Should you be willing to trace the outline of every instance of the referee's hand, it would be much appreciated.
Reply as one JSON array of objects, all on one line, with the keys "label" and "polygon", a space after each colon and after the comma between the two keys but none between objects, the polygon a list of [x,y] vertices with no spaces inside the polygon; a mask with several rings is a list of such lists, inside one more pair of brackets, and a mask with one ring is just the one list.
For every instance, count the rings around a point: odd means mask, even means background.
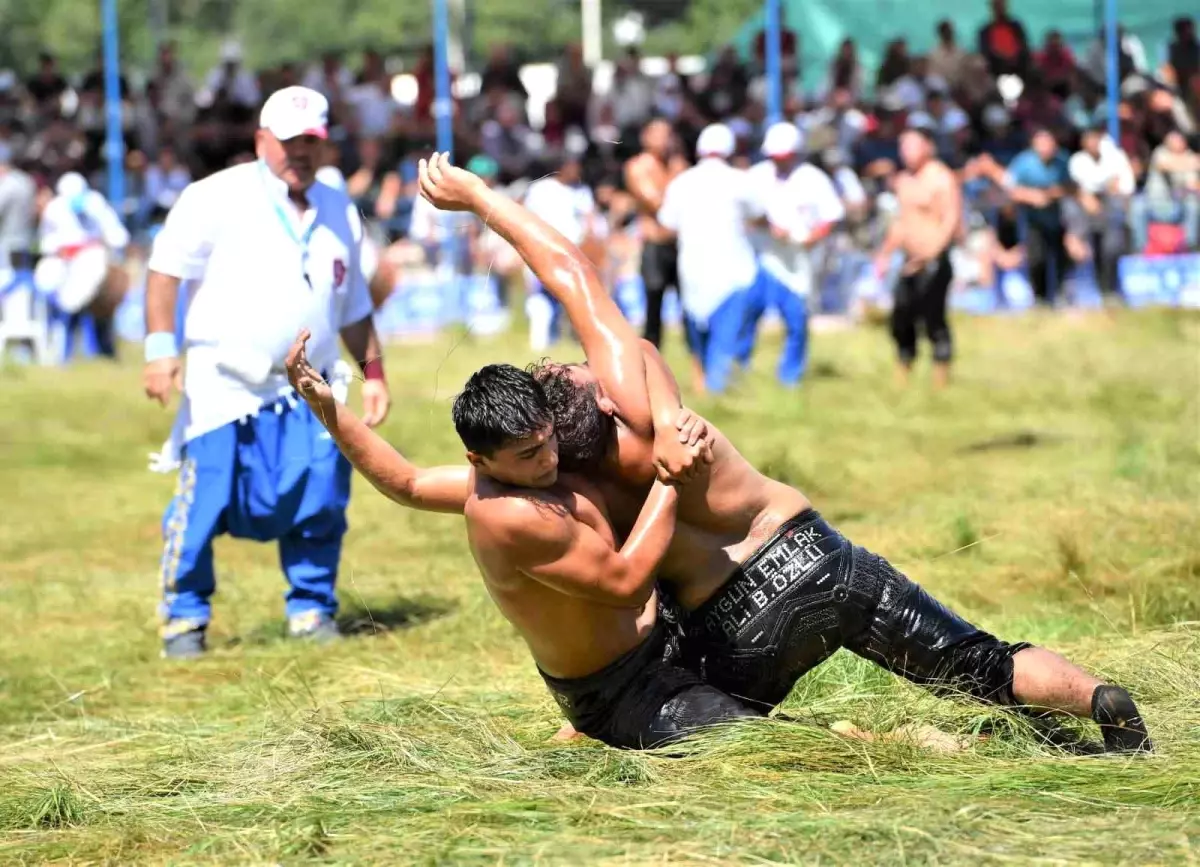
[{"label": "referee's hand", "polygon": [[164,407],[168,404],[172,389],[178,392],[183,392],[182,364],[178,357],[164,358],[149,362],[144,366],[143,379],[144,391],[148,398],[159,401]]},{"label": "referee's hand", "polygon": [[312,333],[306,328],[301,330],[288,354],[285,362],[289,381],[295,390],[317,414],[322,423],[336,417],[336,403],[330,386],[312,366],[306,357],[306,343]]}]

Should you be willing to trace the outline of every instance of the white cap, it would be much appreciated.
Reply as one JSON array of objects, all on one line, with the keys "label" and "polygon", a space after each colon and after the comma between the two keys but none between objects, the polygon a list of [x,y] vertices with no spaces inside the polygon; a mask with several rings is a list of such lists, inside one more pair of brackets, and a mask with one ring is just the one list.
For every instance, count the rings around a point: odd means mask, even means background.
[{"label": "white cap", "polygon": [[280,142],[305,135],[311,135],[323,139],[328,137],[328,113],[329,107],[327,99],[317,91],[299,86],[292,86],[277,91],[269,97],[263,107],[260,117],[260,127],[269,130]]},{"label": "white cap", "polygon": [[717,123],[705,127],[700,134],[696,148],[697,157],[712,156],[727,158],[733,154],[736,144],[734,135],[731,129],[723,124]]},{"label": "white cap", "polygon": [[67,172],[58,181],[55,187],[56,195],[65,199],[72,199],[85,193],[89,188],[86,180],[81,174],[74,172]]},{"label": "white cap", "polygon": [[243,52],[240,44],[237,40],[231,39],[226,41],[222,44],[221,51],[221,60],[226,63],[239,62],[243,59]]},{"label": "white cap", "polygon": [[768,157],[783,157],[797,154],[801,149],[802,141],[800,132],[795,124],[787,122],[777,122],[768,128],[764,137],[761,149],[764,155]]}]

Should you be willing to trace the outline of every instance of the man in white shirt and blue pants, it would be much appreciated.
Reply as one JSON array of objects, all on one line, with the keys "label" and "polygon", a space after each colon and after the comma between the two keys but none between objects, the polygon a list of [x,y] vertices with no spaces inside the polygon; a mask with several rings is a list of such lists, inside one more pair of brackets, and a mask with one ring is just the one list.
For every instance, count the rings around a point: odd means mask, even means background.
[{"label": "man in white shirt and blue pants", "polygon": [[744,171],[732,167],[728,161],[735,148],[735,134],[722,123],[704,128],[697,142],[697,164],[674,178],[667,187],[656,219],[667,230],[677,234],[679,279],[689,347],[704,373],[699,388],[718,393],[725,389],[733,366],[744,321],[746,300],[756,280],[757,266],[749,235],[751,222],[761,219],[762,213]]},{"label": "man in white shirt and blue pants", "polygon": [[[348,373],[339,358],[338,335],[366,375],[362,389],[365,421],[375,426],[384,420],[390,403],[371,314],[373,305],[361,269],[362,221],[346,194],[314,180],[327,127],[328,102],[316,91],[291,86],[273,94],[264,105],[256,138],[257,162],[233,167],[189,186],[178,199],[156,241],[148,267],[145,392],[165,405],[173,387],[185,393],[176,427],[160,461],[160,469],[173,465],[176,450],[181,458],[177,490],[164,518],[162,629],[164,657],[185,658],[203,654],[215,583],[212,543],[217,534],[279,543],[281,562],[290,586],[285,602],[290,636],[325,640],[337,637],[335,585],[346,522],[351,466],[287,382],[283,364],[288,348],[301,327],[311,329],[310,354],[327,379]],[[174,331],[180,283],[187,294],[182,346]],[[186,358],[186,382],[182,375],[181,350]]]},{"label": "man in white shirt and blue pants", "polygon": [[845,208],[830,178],[815,165],[799,162],[803,143],[798,128],[790,122],[778,122],[768,129],[761,149],[766,159],[749,169],[752,185],[770,226],[756,230],[754,238],[761,271],[748,299],[745,327],[739,341],[738,361],[744,366],[748,364],[754,348],[759,320],[768,308],[777,310],[785,326],[785,343],[778,370],[779,381],[786,386],[796,385],[804,375],[807,363],[808,303],[816,272],[813,250],[845,216]]}]

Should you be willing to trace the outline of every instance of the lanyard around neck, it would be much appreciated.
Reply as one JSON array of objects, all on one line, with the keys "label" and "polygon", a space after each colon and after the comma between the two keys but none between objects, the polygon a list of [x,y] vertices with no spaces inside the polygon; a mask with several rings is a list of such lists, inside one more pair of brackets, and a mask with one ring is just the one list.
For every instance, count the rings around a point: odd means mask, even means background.
[{"label": "lanyard around neck", "polygon": [[289,238],[297,245],[301,254],[301,268],[305,281],[311,290],[312,284],[308,271],[309,246],[312,237],[317,227],[316,215],[302,233],[297,233],[292,219],[281,204],[279,198],[271,187],[267,175],[270,171],[260,162],[260,176],[265,190],[278,220],[282,225]]}]

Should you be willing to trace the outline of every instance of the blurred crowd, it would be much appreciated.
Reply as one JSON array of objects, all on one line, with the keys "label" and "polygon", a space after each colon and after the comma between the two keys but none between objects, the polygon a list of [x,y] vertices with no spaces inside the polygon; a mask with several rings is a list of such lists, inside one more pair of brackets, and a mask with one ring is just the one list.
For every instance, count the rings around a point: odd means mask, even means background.
[{"label": "blurred crowd", "polygon": [[[894,211],[893,180],[899,167],[898,135],[908,125],[933,129],[941,159],[958,172],[968,196],[963,272],[981,285],[1033,257],[1062,256],[1058,276],[1074,262],[1093,261],[1102,281],[1111,282],[1116,257],[1132,251],[1169,252],[1197,249],[1200,220],[1200,49],[1193,17],[1178,18],[1168,45],[1147,46],[1120,32],[1117,142],[1107,136],[1104,33],[1078,57],[1055,30],[1035,45],[1002,0],[991,0],[991,21],[976,34],[959,34],[951,20],[937,25],[935,47],[925,55],[911,54],[905,37],[890,43],[878,70],[862,66],[853,37],[846,38],[817,88],[801,85],[802,35],[783,32],[784,114],[801,131],[804,157],[833,180],[848,214],[830,246],[845,251],[873,250]],[[113,207],[137,239],[158,223],[190,180],[252,158],[258,108],[266,94],[284,85],[303,84],[325,93],[333,108],[328,163],[338,168],[388,254],[413,264],[434,253],[436,230],[414,219],[416,159],[435,148],[433,51],[428,48],[407,65],[413,98],[396,99],[395,70],[381,52],[367,51],[353,68],[341,53],[331,52],[311,65],[291,64],[257,71],[232,41],[210,73],[196,80],[181,67],[171,44],[162,45],[152,69],[136,83],[120,76],[127,196]],[[767,120],[762,35],[743,59],[731,46],[719,51],[699,74],[684,75],[675,56],[665,58],[666,72],[651,77],[636,49],[624,52],[602,89],[577,45],[568,45],[556,63],[555,95],[534,112],[518,55],[505,46],[495,47],[480,72],[477,93],[456,97],[453,110],[456,156],[519,197],[532,181],[552,173],[587,192],[593,208],[580,234],[614,275],[637,272],[636,206],[623,189],[623,165],[638,152],[640,132],[653,117],[671,122],[676,157],[690,161],[700,130],[713,121],[725,122],[737,136],[736,165],[755,162]],[[82,76],[69,79],[47,53],[29,76],[0,73],[0,171],[28,174],[44,208],[61,176],[76,172],[98,191],[106,190],[103,58]],[[1061,181],[1012,183],[1017,174],[1046,176],[1018,159],[1026,151],[1061,169]],[[1030,222],[1054,224],[1054,249],[1028,250]],[[496,267],[482,246],[465,259]],[[1014,195],[1014,187],[1041,189],[1045,195]]]}]

